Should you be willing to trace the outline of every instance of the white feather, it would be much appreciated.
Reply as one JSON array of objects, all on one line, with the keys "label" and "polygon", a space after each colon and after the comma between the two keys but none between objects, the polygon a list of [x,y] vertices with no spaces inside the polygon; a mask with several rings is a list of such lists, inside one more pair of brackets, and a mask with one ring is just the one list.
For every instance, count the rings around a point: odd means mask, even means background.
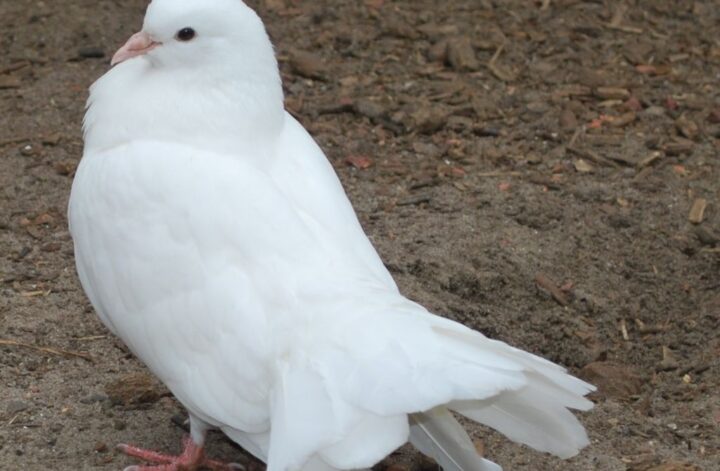
[{"label": "white feather", "polygon": [[481,457],[477,452],[471,440],[463,428],[445,407],[440,406],[424,413],[410,414],[410,442],[421,452],[432,457],[446,471],[502,471],[501,467],[494,463]]}]

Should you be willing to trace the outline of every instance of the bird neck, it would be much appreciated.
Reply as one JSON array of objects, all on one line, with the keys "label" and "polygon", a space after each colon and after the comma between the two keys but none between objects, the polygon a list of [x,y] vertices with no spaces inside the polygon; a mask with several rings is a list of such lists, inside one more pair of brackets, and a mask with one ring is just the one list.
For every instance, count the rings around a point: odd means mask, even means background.
[{"label": "bird neck", "polygon": [[260,143],[269,142],[282,130],[285,115],[280,77],[275,63],[269,64],[262,70],[236,72],[231,70],[195,70],[179,75],[172,75],[144,60],[132,60],[114,67],[92,86],[84,122],[85,151],[95,151],[122,145],[135,140],[169,140],[220,152],[231,150],[237,153],[243,145],[255,149]]}]

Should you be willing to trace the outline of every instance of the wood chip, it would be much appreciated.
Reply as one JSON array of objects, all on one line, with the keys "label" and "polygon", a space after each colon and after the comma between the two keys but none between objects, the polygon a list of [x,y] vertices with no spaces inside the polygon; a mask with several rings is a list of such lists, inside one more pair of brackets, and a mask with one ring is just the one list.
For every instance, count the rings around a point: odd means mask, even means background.
[{"label": "wood chip", "polygon": [[447,46],[447,61],[450,66],[459,71],[475,71],[479,69],[480,65],[473,47],[470,38],[466,36],[455,38],[449,40]]},{"label": "wood chip", "polygon": [[644,168],[650,165],[660,158],[662,155],[662,153],[658,151],[653,151],[651,154],[637,162],[637,167],[640,168]]},{"label": "wood chip", "polygon": [[620,326],[619,326],[623,340],[627,341],[629,340],[629,336],[625,319],[621,319],[620,322]]},{"label": "wood chip", "polygon": [[582,159],[578,159],[574,162],[574,166],[577,171],[581,173],[589,173],[593,171],[595,169],[588,162]]},{"label": "wood chip", "polygon": [[694,224],[699,224],[703,222],[705,210],[707,206],[707,200],[703,198],[697,198],[693,203],[688,216],[689,221]]},{"label": "wood chip", "polygon": [[684,154],[689,154],[693,152],[694,146],[694,142],[686,139],[679,140],[679,138],[674,142],[670,142],[663,145],[662,149],[667,155],[672,156],[676,156]]},{"label": "wood chip", "polygon": [[565,108],[561,113],[559,117],[559,122],[561,129],[568,130],[572,131],[578,128],[578,122],[575,114],[572,110]]},{"label": "wood chip", "polygon": [[642,74],[657,76],[665,75],[669,74],[672,70],[670,66],[661,64],[654,65],[650,64],[639,64],[635,66],[636,71]]},{"label": "wood chip", "polygon": [[326,68],[324,63],[320,57],[315,54],[306,51],[294,50],[290,56],[290,64],[295,72],[299,75],[307,78],[324,80],[326,77]]},{"label": "wood chip", "polygon": [[605,120],[610,126],[617,127],[623,127],[635,121],[636,117],[636,113],[632,111],[623,114],[619,116],[607,116]]},{"label": "wood chip", "polygon": [[639,333],[644,335],[649,334],[655,334],[664,332],[668,330],[669,325],[647,325],[640,319],[635,318],[635,322],[636,326]]},{"label": "wood chip", "polygon": [[615,167],[618,167],[618,164],[600,155],[595,152],[588,149],[581,149],[567,145],[566,150],[569,152],[577,156],[585,159],[590,160],[600,165]]},{"label": "wood chip", "polygon": [[535,282],[537,287],[542,290],[550,294],[555,301],[562,306],[566,306],[570,303],[566,295],[558,286],[553,280],[543,273],[537,273],[535,277]]},{"label": "wood chip", "polygon": [[20,88],[22,84],[21,80],[17,77],[7,75],[9,76],[0,76],[0,89],[13,89]]},{"label": "wood chip", "polygon": [[669,348],[663,345],[662,350],[662,359],[659,363],[657,367],[659,371],[669,371],[677,369],[679,365],[678,361],[677,361]]},{"label": "wood chip", "polygon": [[373,161],[369,157],[361,155],[351,155],[346,158],[345,161],[347,164],[359,169],[363,170],[368,168],[373,165]]},{"label": "wood chip", "polygon": [[681,134],[688,139],[694,140],[699,135],[700,131],[698,125],[684,115],[678,118],[675,122],[676,127]]}]

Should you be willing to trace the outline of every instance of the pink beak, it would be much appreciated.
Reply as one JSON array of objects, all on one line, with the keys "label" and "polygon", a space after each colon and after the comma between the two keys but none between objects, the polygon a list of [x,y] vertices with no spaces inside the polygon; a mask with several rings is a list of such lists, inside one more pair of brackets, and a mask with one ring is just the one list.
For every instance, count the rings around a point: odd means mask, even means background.
[{"label": "pink beak", "polygon": [[159,45],[160,43],[153,41],[147,33],[141,31],[132,35],[129,39],[112,57],[111,64],[113,66],[131,58],[145,54]]}]

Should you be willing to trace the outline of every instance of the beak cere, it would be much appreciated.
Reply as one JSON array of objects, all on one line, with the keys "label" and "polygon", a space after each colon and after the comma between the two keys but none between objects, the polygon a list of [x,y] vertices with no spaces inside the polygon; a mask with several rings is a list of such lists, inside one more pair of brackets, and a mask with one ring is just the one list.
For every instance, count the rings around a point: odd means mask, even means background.
[{"label": "beak cere", "polygon": [[145,54],[159,45],[160,43],[153,41],[147,33],[141,31],[131,36],[128,40],[112,57],[111,64],[113,66],[126,60],[131,58]]}]

